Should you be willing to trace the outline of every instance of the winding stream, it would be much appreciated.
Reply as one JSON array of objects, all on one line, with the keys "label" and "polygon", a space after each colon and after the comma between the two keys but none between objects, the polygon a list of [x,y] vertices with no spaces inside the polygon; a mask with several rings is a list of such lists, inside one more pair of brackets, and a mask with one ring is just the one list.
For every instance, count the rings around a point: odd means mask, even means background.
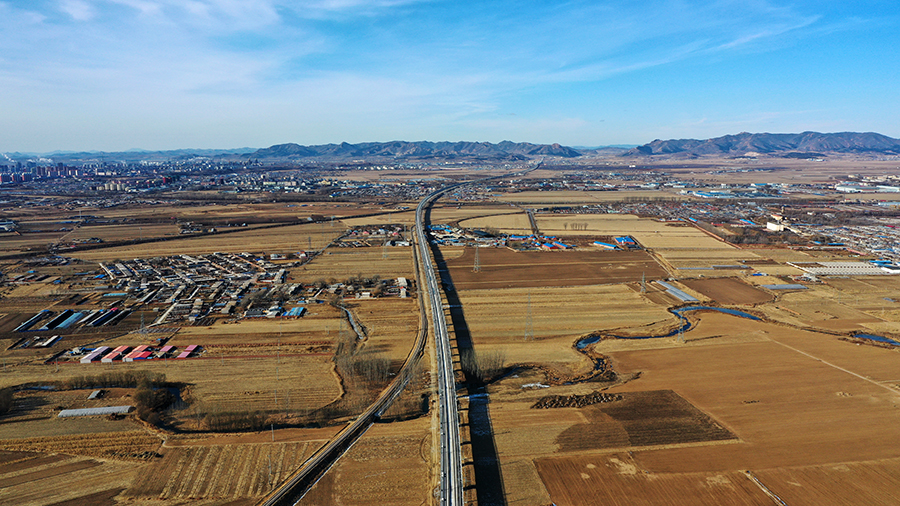
[{"label": "winding stream", "polygon": [[681,319],[682,325],[668,333],[663,335],[633,336],[621,336],[612,334],[608,334],[592,336],[581,339],[576,344],[576,349],[583,350],[588,346],[597,342],[605,335],[620,339],[650,339],[671,337],[681,333],[686,332],[692,328],[691,322],[681,314],[690,311],[715,311],[731,315],[758,321],[762,319],[748,313],[732,309],[707,306],[689,306],[681,308],[668,310]]}]

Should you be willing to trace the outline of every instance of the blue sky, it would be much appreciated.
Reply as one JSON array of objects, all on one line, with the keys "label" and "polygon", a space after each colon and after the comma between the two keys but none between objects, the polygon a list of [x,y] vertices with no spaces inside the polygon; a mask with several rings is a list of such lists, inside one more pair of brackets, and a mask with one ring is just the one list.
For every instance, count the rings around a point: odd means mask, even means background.
[{"label": "blue sky", "polygon": [[259,147],[286,142],[306,144],[401,140],[521,141],[575,145],[641,144],[657,138],[704,138],[739,132],[874,131],[900,138],[900,6],[894,1],[651,0],[642,2],[608,1],[277,0],[0,0],[0,151],[98,150]]}]

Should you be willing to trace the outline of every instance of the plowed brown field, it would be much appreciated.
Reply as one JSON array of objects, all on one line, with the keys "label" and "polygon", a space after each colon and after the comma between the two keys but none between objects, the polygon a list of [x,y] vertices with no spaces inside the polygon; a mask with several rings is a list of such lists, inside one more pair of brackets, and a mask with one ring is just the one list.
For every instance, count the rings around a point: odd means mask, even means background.
[{"label": "plowed brown field", "polygon": [[697,506],[720,505],[745,506],[770,506],[775,503],[756,484],[740,472],[708,473],[683,473],[663,474],[651,473],[641,468],[626,454],[608,454],[602,455],[538,459],[536,465],[540,476],[555,504],[569,506],[592,505],[641,506]]},{"label": "plowed brown field", "polygon": [[447,259],[454,286],[460,289],[485,289],[521,287],[574,286],[641,281],[642,275],[649,279],[668,277],[666,271],[649,255],[642,251],[577,251],[517,252],[503,248],[479,248],[480,272],[473,272],[475,248],[466,248],[462,256]]},{"label": "plowed brown field", "polygon": [[726,305],[747,304],[756,304],[774,300],[774,296],[753,287],[735,278],[717,278],[713,279],[700,279],[680,280],[681,283],[720,304]]}]

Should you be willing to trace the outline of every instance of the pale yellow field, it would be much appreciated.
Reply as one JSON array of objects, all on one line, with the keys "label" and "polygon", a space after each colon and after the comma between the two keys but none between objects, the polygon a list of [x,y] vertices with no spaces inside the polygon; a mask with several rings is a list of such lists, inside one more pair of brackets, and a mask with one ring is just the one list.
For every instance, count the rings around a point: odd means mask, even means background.
[{"label": "pale yellow field", "polygon": [[433,499],[432,487],[434,468],[432,448],[432,430],[430,416],[414,420],[373,425],[360,439],[310,491],[298,504],[305,505],[321,505],[330,504],[363,505],[371,504],[394,505],[430,504]]},{"label": "pale yellow field", "polygon": [[347,227],[356,227],[372,225],[399,224],[403,224],[412,227],[415,221],[415,214],[414,209],[409,211],[378,216],[373,216],[354,218],[344,218],[340,221]]},{"label": "pale yellow field", "polygon": [[[581,336],[596,330],[646,325],[674,318],[663,307],[650,302],[633,290],[623,285],[591,285],[580,287],[478,290],[463,290],[459,295],[476,350],[503,350],[508,363],[527,362],[555,363],[562,365],[582,360],[582,356],[573,349],[574,342]],[[525,324],[530,294],[534,340],[524,341]]]},{"label": "pale yellow field", "polygon": [[[503,206],[463,206],[458,208],[451,204],[447,204],[439,200],[432,209],[430,216],[432,224],[444,224],[455,221],[465,220],[476,216],[513,214],[521,211],[514,208]],[[406,212],[392,214],[388,215],[357,218],[343,218],[342,222],[349,227],[379,224],[406,224],[410,227],[414,225],[415,215],[414,208],[417,203],[410,203],[412,209]],[[467,227],[474,225],[467,224],[460,224]]]},{"label": "pale yellow field", "polygon": [[623,201],[630,198],[641,198],[654,199],[658,198],[669,199],[687,200],[688,198],[675,192],[651,190],[605,191],[579,191],[566,190],[549,192],[529,191],[506,194],[493,198],[498,201],[528,204],[584,204],[615,201]]},{"label": "pale yellow field", "polygon": [[[292,282],[312,282],[333,279],[340,282],[350,277],[360,274],[366,277],[378,275],[383,279],[402,277],[409,279],[414,279],[414,265],[412,261],[412,247],[390,247],[385,249],[381,247],[369,247],[367,248],[330,248],[323,254],[301,267],[291,270],[291,276]],[[383,258],[386,251],[387,258]]]},{"label": "pale yellow field", "polygon": [[72,257],[90,261],[106,261],[116,259],[142,258],[186,254],[191,255],[218,252],[229,252],[233,253],[250,252],[285,253],[308,250],[321,248],[343,233],[346,227],[336,220],[334,223],[321,223],[273,228],[261,230],[249,230],[212,236],[178,239],[170,241],[85,251],[71,253]]},{"label": "pale yellow field", "polygon": [[81,239],[87,239],[96,237],[108,242],[126,240],[155,237],[174,236],[179,234],[179,227],[174,224],[130,224],[126,225],[118,225],[88,226],[80,227],[65,235],[63,239],[64,243],[70,242]]},{"label": "pale yellow field", "polygon": [[507,214],[485,217],[468,219],[460,222],[460,226],[468,228],[484,228],[491,227],[496,228],[507,234],[530,235],[532,231],[527,215],[522,212],[514,214]]},{"label": "pale yellow field", "polygon": [[[0,386],[15,385],[30,381],[63,380],[77,376],[98,374],[115,370],[143,370],[165,374],[168,381],[181,382],[192,385],[193,395],[198,400],[201,411],[245,411],[249,409],[282,409],[294,412],[302,412],[320,407],[337,398],[341,393],[339,381],[332,371],[331,354],[320,356],[292,356],[276,358],[275,349],[263,349],[258,357],[208,358],[178,360],[174,359],[111,364],[68,364],[59,367],[58,373],[52,365],[22,365],[0,369]],[[276,387],[278,391],[278,405],[274,404]],[[276,382],[276,367],[279,376]]]},{"label": "pale yellow field", "polygon": [[[38,478],[21,480],[14,477],[22,474],[13,472],[11,477],[16,483],[0,488],[0,503],[11,506],[40,506],[50,504],[67,504],[62,501],[71,501],[77,505],[109,504],[113,502],[111,498],[124,488],[145,468],[147,464],[114,460],[96,460],[79,457],[63,457],[63,460],[41,466],[36,469],[44,474],[43,479]],[[97,496],[84,499],[91,494],[97,494]]]},{"label": "pale yellow field", "polygon": [[418,302],[416,298],[401,299],[397,298],[372,299],[349,303],[349,308],[366,329],[367,333],[367,338],[364,346],[366,350],[375,353],[383,353],[393,360],[398,361],[405,359],[413,347],[418,332],[419,324]]}]

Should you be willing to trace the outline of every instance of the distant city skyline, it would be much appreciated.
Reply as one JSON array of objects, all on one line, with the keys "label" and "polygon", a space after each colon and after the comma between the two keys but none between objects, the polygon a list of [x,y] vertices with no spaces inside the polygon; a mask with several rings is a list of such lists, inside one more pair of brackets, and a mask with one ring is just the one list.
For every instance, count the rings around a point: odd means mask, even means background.
[{"label": "distant city skyline", "polygon": [[105,151],[262,147],[291,142],[307,145],[405,140],[559,143],[569,146],[638,145],[660,138],[707,138],[742,132],[869,131],[900,138],[900,103],[896,90],[900,75],[900,5],[886,1],[836,2],[743,0],[660,0],[647,2],[601,1],[542,2],[497,0],[473,3],[432,0],[75,0],[0,0],[0,152]]}]

